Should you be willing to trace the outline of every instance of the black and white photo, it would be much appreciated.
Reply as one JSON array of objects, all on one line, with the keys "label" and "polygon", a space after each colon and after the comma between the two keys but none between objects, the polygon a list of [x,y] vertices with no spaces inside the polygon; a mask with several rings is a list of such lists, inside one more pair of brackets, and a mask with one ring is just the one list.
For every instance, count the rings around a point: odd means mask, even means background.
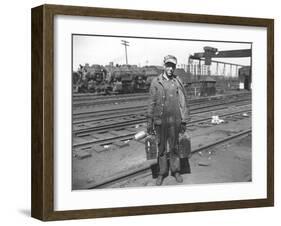
[{"label": "black and white photo", "polygon": [[234,41],[161,38],[86,34],[72,34],[72,189],[122,188],[224,183],[235,182],[252,182],[252,145],[251,141],[252,121],[252,43]]}]

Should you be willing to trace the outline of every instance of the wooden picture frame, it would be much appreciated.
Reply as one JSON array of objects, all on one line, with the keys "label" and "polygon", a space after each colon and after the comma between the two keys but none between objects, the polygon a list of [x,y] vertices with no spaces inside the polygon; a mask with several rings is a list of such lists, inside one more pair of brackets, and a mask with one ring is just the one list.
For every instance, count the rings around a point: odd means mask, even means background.
[{"label": "wooden picture frame", "polygon": [[[43,5],[32,9],[32,118],[32,196],[31,209],[32,217],[45,221],[56,220],[77,219],[122,216],[184,212],[257,207],[274,206],[274,19],[269,19],[238,17],[191,14],[115,9],[53,5]],[[116,18],[160,21],[181,22],[213,24],[220,25],[233,25],[263,27],[267,29],[267,157],[266,161],[267,165],[267,198],[263,199],[256,199],[212,202],[186,203],[163,205],[141,206],[114,208],[82,209],[63,211],[54,211],[54,204],[54,113],[55,109],[54,104],[54,15],[84,16],[89,17]]]}]

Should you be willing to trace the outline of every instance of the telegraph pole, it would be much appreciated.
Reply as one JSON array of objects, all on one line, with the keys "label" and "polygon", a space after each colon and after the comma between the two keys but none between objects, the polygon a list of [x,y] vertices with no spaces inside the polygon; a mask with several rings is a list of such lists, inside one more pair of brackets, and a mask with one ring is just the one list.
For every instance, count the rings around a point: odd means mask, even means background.
[{"label": "telegraph pole", "polygon": [[128,65],[127,51],[127,46],[129,46],[129,42],[124,40],[121,40],[121,45],[124,45],[125,47],[126,63]]}]

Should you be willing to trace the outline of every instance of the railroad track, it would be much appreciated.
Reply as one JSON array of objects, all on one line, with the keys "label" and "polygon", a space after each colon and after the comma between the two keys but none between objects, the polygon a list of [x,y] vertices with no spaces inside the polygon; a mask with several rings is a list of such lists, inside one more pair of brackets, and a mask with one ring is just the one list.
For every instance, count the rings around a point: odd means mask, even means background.
[{"label": "railroad track", "polygon": [[[108,112],[104,112],[103,116],[98,117],[94,117],[91,119],[83,120],[79,120],[73,121],[73,126],[75,126],[73,130],[73,134],[78,134],[91,132],[98,131],[106,129],[111,129],[119,127],[122,128],[131,125],[145,123],[146,121],[147,106],[141,106],[134,109],[126,108],[117,114],[116,115],[116,110],[112,110],[108,111],[112,114],[108,114]],[[249,103],[250,99],[246,99],[230,101],[219,101],[197,106],[191,106],[190,110],[190,114],[193,115],[200,113],[203,113],[225,109],[231,105],[239,103],[240,105],[244,105]],[[126,113],[123,111],[126,110]]]},{"label": "railroad track", "polygon": [[82,119],[85,118],[93,118],[101,116],[110,116],[119,114],[123,114],[124,112],[128,113],[135,112],[135,113],[140,111],[143,110],[147,109],[147,105],[135,105],[137,106],[126,107],[122,107],[110,109],[102,110],[89,111],[85,112],[73,113],[73,119],[76,120]]},{"label": "railroad track", "polygon": [[143,92],[145,93],[139,93],[123,94],[118,94],[104,95],[100,95],[88,93],[82,93],[76,94],[78,93],[73,94],[73,100],[89,100],[104,99],[108,99],[116,97],[124,97],[124,98],[133,96],[144,95],[148,95],[148,92]]},{"label": "railroad track", "polygon": [[[104,118],[105,116],[109,116],[112,118],[113,115],[117,115],[120,114],[136,112],[136,114],[140,113],[147,110],[147,103],[143,104],[137,104],[133,106],[123,106],[118,108],[114,108],[103,110],[97,110],[81,111],[77,111],[73,113],[73,117],[74,123],[75,124],[80,122],[76,122],[80,119],[87,118],[91,118],[91,119],[87,122],[95,120],[92,118],[102,116]],[[241,100],[249,100],[252,98],[247,95],[246,96],[238,97],[234,96],[225,98],[217,98],[209,99],[211,98],[200,100],[202,99],[189,100],[190,107],[193,108],[193,107],[203,105],[202,107],[207,107],[212,105],[215,103],[221,104],[230,103],[234,103]],[[209,102],[212,100],[212,103]]]},{"label": "railroad track", "polygon": [[[102,135],[108,132],[110,133],[110,131],[112,135],[99,138],[98,137],[95,139],[96,134],[91,133],[87,132],[76,134],[76,136],[81,137],[89,137],[89,139],[90,140],[81,142],[73,143],[72,147],[75,149],[85,150],[93,148],[93,145],[100,146],[110,145],[116,142],[125,141],[131,140],[136,133],[135,129],[130,130],[129,128],[128,130],[128,124],[124,124],[126,125],[118,125],[118,130],[126,129],[127,131],[126,132],[119,135],[115,134],[113,129],[117,127],[115,125],[115,127],[110,125],[106,127],[100,128],[99,127],[98,135]],[[243,110],[239,107],[231,112],[223,112],[216,114],[221,118],[227,120],[234,120],[245,117],[240,114],[245,114],[250,115],[251,113],[251,105],[243,106]],[[206,116],[199,119],[191,120],[191,121],[187,123],[187,129],[196,127],[200,127],[204,126],[203,123],[209,123],[210,121],[210,117]],[[135,122],[131,123],[134,125]]]},{"label": "railroad track", "polygon": [[[111,104],[128,102],[141,101],[146,101],[149,97],[149,93],[138,93],[136,94],[124,94],[105,96],[85,95],[74,95],[73,98],[73,108],[77,108],[101,105]],[[207,101],[211,99],[214,99],[224,97],[228,98],[229,97],[237,97],[242,96],[249,95],[252,93],[246,92],[242,92],[240,93],[223,95],[219,95],[211,97],[202,97],[194,100],[198,102],[203,101]]]},{"label": "railroad track", "polygon": [[133,94],[129,95],[121,94],[123,95],[107,96],[99,96],[95,98],[82,99],[82,100],[75,98],[73,98],[73,107],[75,108],[93,106],[102,105],[118,103],[129,102],[145,100],[147,100],[149,95],[147,94]]},{"label": "railroad track", "polygon": [[[86,100],[93,100],[106,99],[117,98],[115,97],[125,98],[135,96],[149,96],[149,93],[147,92],[143,93],[139,93],[121,94],[103,95],[99,95],[87,93],[73,94],[73,98],[74,102],[75,100],[79,101]],[[246,93],[251,93],[249,92],[240,91],[239,93],[231,94],[226,94],[229,95],[242,95]],[[205,97],[208,98],[210,97]]]},{"label": "railroad track", "polygon": [[[129,180],[131,180],[140,176],[144,177],[145,176],[151,176],[151,162],[148,162],[141,165],[135,169],[120,173],[117,175],[112,176],[102,181],[95,183],[88,184],[84,189],[88,189],[105,188],[109,187],[113,185],[121,183],[125,183]],[[221,139],[211,143],[207,144],[196,149],[192,150],[191,154],[193,154],[202,151],[210,149],[228,142],[232,140],[239,139],[250,134],[251,134],[252,130],[248,129],[243,131]]]}]

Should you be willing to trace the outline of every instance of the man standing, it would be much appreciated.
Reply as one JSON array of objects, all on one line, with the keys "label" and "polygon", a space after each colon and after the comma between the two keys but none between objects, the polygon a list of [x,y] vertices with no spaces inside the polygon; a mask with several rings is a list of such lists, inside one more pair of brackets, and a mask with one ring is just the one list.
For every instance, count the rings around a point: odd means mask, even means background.
[{"label": "man standing", "polygon": [[[188,119],[188,112],[185,89],[179,78],[174,75],[177,62],[176,56],[168,55],[164,58],[164,71],[152,81],[150,88],[150,99],[148,109],[148,122],[147,129],[149,134],[156,133],[158,145],[158,156],[159,174],[155,185],[161,185],[163,181],[164,176],[168,174],[170,165],[171,171],[178,183],[182,183],[183,179],[180,173],[179,141],[179,132],[185,132],[186,127],[186,123]],[[168,165],[168,160],[169,158],[169,165]]]}]

